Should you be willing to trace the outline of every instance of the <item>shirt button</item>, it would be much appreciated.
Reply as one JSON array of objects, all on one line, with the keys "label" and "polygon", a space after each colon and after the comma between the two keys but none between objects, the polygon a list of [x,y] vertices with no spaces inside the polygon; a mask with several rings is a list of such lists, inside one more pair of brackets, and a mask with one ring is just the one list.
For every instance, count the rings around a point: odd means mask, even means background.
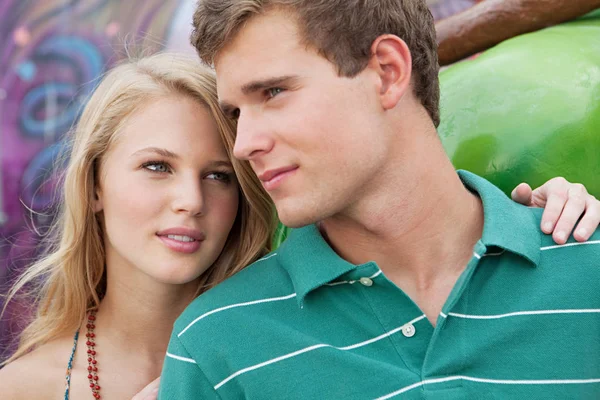
[{"label": "shirt button", "polygon": [[402,332],[405,337],[409,338],[414,336],[416,332],[415,327],[411,324],[412,325],[407,325],[402,328]]},{"label": "shirt button", "polygon": [[373,281],[369,278],[365,277],[363,277],[359,280],[362,285],[369,287],[373,285]]}]

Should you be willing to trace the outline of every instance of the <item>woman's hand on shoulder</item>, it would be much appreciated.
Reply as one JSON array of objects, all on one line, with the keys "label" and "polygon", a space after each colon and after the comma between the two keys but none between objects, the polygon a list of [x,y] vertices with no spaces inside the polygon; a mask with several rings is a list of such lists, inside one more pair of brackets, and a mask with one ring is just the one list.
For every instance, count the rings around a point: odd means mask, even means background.
[{"label": "woman's hand on shoulder", "polygon": [[575,228],[573,235],[576,240],[581,242],[587,241],[597,228],[600,222],[600,202],[593,195],[589,194],[586,188],[582,184],[572,183],[561,177],[557,177],[549,180],[541,186],[533,191],[527,183],[522,183],[515,188],[512,193],[513,200],[527,206],[544,208],[541,225],[542,231],[547,234],[552,234],[554,241],[558,244],[564,244]]}]

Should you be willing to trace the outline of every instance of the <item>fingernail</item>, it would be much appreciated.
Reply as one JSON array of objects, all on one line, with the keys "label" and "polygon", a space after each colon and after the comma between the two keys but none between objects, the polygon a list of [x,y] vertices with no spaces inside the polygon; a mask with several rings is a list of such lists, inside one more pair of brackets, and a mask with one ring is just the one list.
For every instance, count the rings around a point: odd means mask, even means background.
[{"label": "fingernail", "polygon": [[546,233],[550,233],[552,230],[553,226],[552,222],[545,222],[543,226],[543,229]]},{"label": "fingernail", "polygon": [[566,233],[562,231],[561,231],[556,234],[556,238],[560,241],[565,241],[566,239]]},{"label": "fingernail", "polygon": [[577,232],[578,236],[584,238],[585,236],[586,238],[588,233],[587,229],[583,228],[581,228],[577,230]]}]

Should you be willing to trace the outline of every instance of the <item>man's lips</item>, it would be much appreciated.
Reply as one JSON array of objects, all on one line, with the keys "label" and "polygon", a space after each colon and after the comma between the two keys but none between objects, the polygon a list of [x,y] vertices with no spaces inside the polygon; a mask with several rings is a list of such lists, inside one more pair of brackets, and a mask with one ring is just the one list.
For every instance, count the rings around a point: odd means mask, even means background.
[{"label": "man's lips", "polygon": [[299,168],[296,166],[290,166],[286,167],[268,170],[257,176],[261,181],[266,190],[273,190],[277,187],[289,176],[295,172]]}]

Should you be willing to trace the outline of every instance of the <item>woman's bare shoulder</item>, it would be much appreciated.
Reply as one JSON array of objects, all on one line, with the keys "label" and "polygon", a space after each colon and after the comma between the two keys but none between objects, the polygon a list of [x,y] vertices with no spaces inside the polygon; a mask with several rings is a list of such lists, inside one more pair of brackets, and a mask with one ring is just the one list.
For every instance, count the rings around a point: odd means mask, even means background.
[{"label": "woman's bare shoulder", "polygon": [[13,400],[17,400],[26,399],[34,394],[30,390],[32,377],[41,372],[41,368],[35,368],[35,362],[30,362],[31,357],[28,355],[14,361],[0,369],[0,390],[3,398],[7,398]]},{"label": "woman's bare shoulder", "polygon": [[0,371],[0,390],[3,399],[19,400],[24,399],[52,399],[61,398],[65,388],[65,377],[68,359],[72,346],[72,342],[66,337],[48,343],[4,366]]}]

